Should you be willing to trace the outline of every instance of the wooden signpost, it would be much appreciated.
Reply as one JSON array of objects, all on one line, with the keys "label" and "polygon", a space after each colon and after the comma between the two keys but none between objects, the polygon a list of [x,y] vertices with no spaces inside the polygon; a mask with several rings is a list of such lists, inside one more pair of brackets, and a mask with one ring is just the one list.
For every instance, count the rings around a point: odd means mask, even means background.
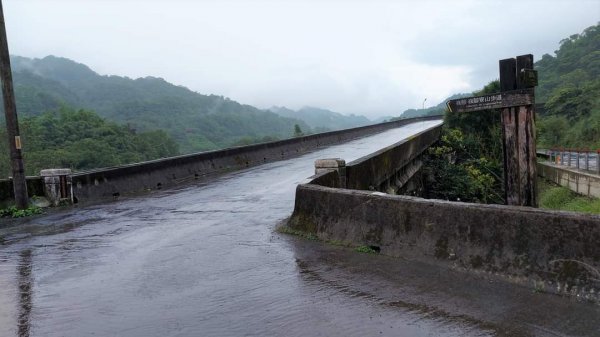
[{"label": "wooden signpost", "polygon": [[501,109],[503,141],[505,198],[506,204],[513,205],[537,207],[536,190],[536,158],[535,135],[535,101],[534,88],[537,84],[537,74],[533,69],[533,56],[529,54],[499,61],[501,92],[495,94],[451,100],[446,103],[450,112],[465,113],[493,109]]}]

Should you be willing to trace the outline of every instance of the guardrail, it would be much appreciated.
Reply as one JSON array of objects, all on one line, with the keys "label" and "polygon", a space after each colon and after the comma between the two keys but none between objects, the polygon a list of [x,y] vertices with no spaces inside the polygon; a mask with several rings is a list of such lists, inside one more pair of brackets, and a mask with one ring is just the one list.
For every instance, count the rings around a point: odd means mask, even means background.
[{"label": "guardrail", "polygon": [[547,157],[549,161],[557,165],[565,166],[587,171],[600,175],[600,149],[596,150],[584,149],[562,148],[553,148],[555,149],[540,150],[537,154]]}]

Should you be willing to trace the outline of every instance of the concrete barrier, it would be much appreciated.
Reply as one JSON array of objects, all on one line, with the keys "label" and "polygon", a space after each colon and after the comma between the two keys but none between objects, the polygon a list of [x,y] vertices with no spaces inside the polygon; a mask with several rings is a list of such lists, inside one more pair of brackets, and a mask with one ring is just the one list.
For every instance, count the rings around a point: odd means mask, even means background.
[{"label": "concrete barrier", "polygon": [[388,191],[394,193],[400,188],[420,169],[421,165],[420,157],[422,153],[439,139],[442,131],[442,125],[440,125],[421,132],[399,142],[373,153],[348,163],[346,167],[346,173],[347,179],[346,186],[351,189],[366,190]]},{"label": "concrete barrier", "polygon": [[600,176],[581,171],[577,171],[548,163],[538,162],[537,167],[538,175],[557,184],[568,188],[577,193],[590,197],[600,198]]},{"label": "concrete barrier", "polygon": [[288,223],[293,229],[313,233],[323,240],[370,246],[387,255],[444,264],[473,271],[490,273],[515,282],[528,284],[536,290],[572,294],[600,302],[600,216],[513,206],[476,204],[425,199],[406,196],[396,196],[379,192],[388,190],[384,186],[395,180],[401,185],[408,180],[411,173],[420,168],[420,154],[439,138],[442,127],[436,127],[345,165],[347,189],[341,189],[337,170],[321,171],[297,187],[294,211]]},{"label": "concrete barrier", "polygon": [[[499,205],[487,205],[424,199],[415,197],[388,195],[383,193],[342,189],[320,186],[313,184],[302,184],[297,187],[294,212],[287,225],[295,229],[316,234],[320,239],[377,247],[382,254],[451,265],[455,267],[497,274],[516,282],[528,284],[538,290],[572,294],[596,301],[600,300],[600,216]],[[329,173],[324,173],[314,181],[325,180]]]},{"label": "concrete barrier", "polygon": [[298,156],[309,151],[322,147],[340,143],[390,129],[421,121],[439,120],[442,116],[428,116],[371,125],[350,129],[335,131],[288,139],[279,141],[252,145],[162,159],[136,164],[79,173],[74,174],[72,178],[74,201],[81,203],[95,202],[108,199],[118,198],[119,196],[164,188],[225,172],[231,171]]}]

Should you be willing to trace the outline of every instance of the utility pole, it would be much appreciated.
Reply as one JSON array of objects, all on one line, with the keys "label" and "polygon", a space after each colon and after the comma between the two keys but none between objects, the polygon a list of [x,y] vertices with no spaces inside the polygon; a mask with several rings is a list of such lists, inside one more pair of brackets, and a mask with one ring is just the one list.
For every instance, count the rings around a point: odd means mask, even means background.
[{"label": "utility pole", "polygon": [[15,198],[15,204],[18,209],[24,209],[28,207],[28,198],[26,180],[23,161],[22,150],[22,146],[19,131],[18,121],[14,93],[9,55],[7,37],[2,2],[0,1],[0,78],[1,82],[8,138],[9,140],[10,156],[12,168],[13,186]]}]

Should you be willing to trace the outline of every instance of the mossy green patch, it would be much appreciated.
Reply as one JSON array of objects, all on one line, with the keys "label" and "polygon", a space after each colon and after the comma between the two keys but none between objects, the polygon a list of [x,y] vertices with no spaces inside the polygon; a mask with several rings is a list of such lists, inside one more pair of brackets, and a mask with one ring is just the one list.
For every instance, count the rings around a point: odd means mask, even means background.
[{"label": "mossy green patch", "polygon": [[355,248],[356,253],[357,252],[369,254],[377,254],[378,252],[370,246],[363,245]]},{"label": "mossy green patch", "polygon": [[279,233],[288,234],[298,236],[306,239],[315,241],[319,239],[318,238],[314,233],[310,233],[294,229],[285,225],[278,227],[277,230]]},{"label": "mossy green patch", "polygon": [[4,209],[0,209],[0,217],[9,217],[16,218],[25,217],[33,215],[40,214],[43,212],[41,208],[36,206],[31,206],[25,209],[18,209],[14,206],[10,206],[10,207]]}]

